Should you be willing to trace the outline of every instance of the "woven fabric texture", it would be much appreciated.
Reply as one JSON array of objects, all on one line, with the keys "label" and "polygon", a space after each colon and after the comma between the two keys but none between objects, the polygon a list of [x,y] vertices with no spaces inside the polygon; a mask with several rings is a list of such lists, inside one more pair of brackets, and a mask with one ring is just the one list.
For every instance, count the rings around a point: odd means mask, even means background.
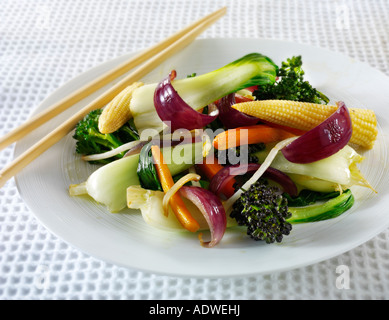
[{"label": "woven fabric texture", "polygon": [[[200,38],[264,38],[289,40],[341,52],[376,68],[389,75],[389,2],[385,0],[319,0],[315,1],[221,0],[94,0],[2,0],[0,6],[0,134],[3,135],[27,120],[34,108],[48,95],[67,81],[90,68],[113,58],[148,47],[201,17],[223,6],[229,7],[227,15],[201,35]],[[0,300],[29,299],[385,299],[389,298],[389,229],[364,244],[348,252],[329,260],[306,267],[274,274],[226,279],[177,278],[145,273],[116,266],[86,255],[59,239],[43,226],[25,204],[19,194],[13,178],[0,190]],[[349,289],[339,289],[336,285],[338,275],[337,266],[349,266],[351,280]],[[13,145],[0,152],[0,169],[13,159]],[[48,275],[46,286],[42,287],[41,275]]]}]

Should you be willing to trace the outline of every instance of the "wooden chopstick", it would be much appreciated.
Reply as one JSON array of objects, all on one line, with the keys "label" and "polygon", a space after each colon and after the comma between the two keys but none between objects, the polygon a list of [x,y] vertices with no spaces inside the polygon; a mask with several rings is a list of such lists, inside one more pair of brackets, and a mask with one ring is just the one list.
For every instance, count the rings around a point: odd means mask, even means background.
[{"label": "wooden chopstick", "polygon": [[219,17],[227,12],[225,7],[224,7],[200,19],[174,34],[168,38],[145,50],[132,57],[131,59],[119,65],[115,68],[95,79],[91,82],[80,88],[68,96],[47,108],[40,113],[32,117],[27,121],[25,123],[14,129],[0,138],[0,151],[14,142],[19,140],[32,131],[75,104],[119,77],[152,57],[179,39],[195,27],[200,25],[210,19]]},{"label": "wooden chopstick", "polygon": [[121,91],[127,86],[134,82],[139,80],[153,70],[157,66],[165,60],[188,45],[199,35],[226,13],[226,8],[224,7],[209,16],[189,31],[173,42],[157,54],[153,55],[152,58],[137,69],[128,75],[108,90],[87,105],[58,127],[23,153],[16,158],[9,164],[4,167],[0,172],[0,188],[12,177],[22,170],[26,166],[41,154],[60,140],[70,132],[83,117],[91,111],[103,107],[117,95]]}]

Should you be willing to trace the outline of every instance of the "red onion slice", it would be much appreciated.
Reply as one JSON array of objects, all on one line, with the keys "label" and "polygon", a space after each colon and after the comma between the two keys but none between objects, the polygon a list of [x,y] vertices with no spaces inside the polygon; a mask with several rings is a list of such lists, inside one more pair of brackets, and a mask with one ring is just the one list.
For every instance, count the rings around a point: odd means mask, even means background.
[{"label": "red onion slice", "polygon": [[216,110],[207,115],[198,112],[188,105],[180,96],[170,82],[176,78],[176,72],[174,69],[169,75],[157,85],[154,95],[154,104],[160,119],[174,131],[178,129],[184,129],[191,130],[201,128],[207,125],[216,119],[220,111]]},{"label": "red onion slice", "polygon": [[209,226],[211,235],[211,240],[206,242],[203,241],[200,233],[200,242],[202,246],[209,248],[213,247],[219,243],[223,237],[227,226],[227,222],[226,213],[224,208],[219,198],[214,194],[207,190],[200,187],[192,186],[182,186],[179,191],[181,196],[193,202],[196,206],[201,212],[206,220]]},{"label": "red onion slice", "polygon": [[247,115],[233,108],[232,109],[232,105],[236,104],[235,93],[232,93],[218,100],[217,105],[219,112],[219,118],[223,125],[228,129],[236,128],[238,127],[255,125],[259,122],[258,118]]},{"label": "red onion slice", "polygon": [[[232,179],[236,176],[244,174],[248,172],[254,172],[258,170],[261,165],[256,163],[250,163],[246,164],[240,164],[227,166],[222,169],[212,178],[209,186],[209,190],[215,194],[219,195],[224,186]],[[278,183],[282,187],[283,191],[293,196],[297,196],[298,194],[297,186],[295,184],[288,175],[276,169],[269,167],[262,176]]]},{"label": "red onion slice", "polygon": [[343,102],[337,102],[338,109],[329,117],[320,124],[295,140],[281,150],[285,158],[291,162],[304,164],[305,163],[309,163],[326,158],[334,154],[348,144],[352,134],[352,124],[349,112],[347,108]]}]

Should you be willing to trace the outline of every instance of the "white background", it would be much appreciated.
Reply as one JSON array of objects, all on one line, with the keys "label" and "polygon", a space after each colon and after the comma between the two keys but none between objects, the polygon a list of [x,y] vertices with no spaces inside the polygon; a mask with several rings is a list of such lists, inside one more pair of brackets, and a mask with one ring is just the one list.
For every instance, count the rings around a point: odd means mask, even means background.
[{"label": "white background", "polygon": [[[148,47],[203,16],[223,6],[228,6],[228,14],[204,33],[200,38],[264,38],[296,41],[344,53],[389,75],[389,4],[388,0],[320,1],[257,1],[241,0],[237,1],[151,0],[96,1],[54,0],[0,0],[0,135],[4,134],[27,120],[30,114],[43,99],[67,81],[94,66],[121,55]],[[338,257],[310,266],[285,272],[246,278],[220,279],[176,278],[149,274],[123,268],[95,259],[70,246],[44,228],[25,204],[19,195],[13,178],[0,191],[0,299],[385,299],[389,298],[389,229],[364,244]],[[12,160],[14,145],[0,152],[0,168]],[[339,287],[339,277],[345,266],[350,271],[349,289]]]}]

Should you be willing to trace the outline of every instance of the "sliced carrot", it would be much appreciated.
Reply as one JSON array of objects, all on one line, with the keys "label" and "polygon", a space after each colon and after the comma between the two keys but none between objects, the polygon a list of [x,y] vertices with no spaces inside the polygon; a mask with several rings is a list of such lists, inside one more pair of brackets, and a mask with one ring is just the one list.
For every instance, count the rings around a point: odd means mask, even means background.
[{"label": "sliced carrot", "polygon": [[[201,172],[203,174],[210,180],[215,176],[217,172],[219,172],[223,167],[217,160],[217,159],[213,157],[211,159],[208,155],[208,157],[204,158],[203,163],[197,165]],[[222,192],[227,198],[231,197],[235,192],[234,183],[235,185],[235,179],[231,179],[226,185],[223,189]]]},{"label": "sliced carrot", "polygon": [[215,137],[213,141],[213,145],[216,149],[220,150],[224,150],[235,147],[245,144],[270,143],[280,141],[294,136],[296,135],[280,128],[276,128],[271,126],[261,124],[252,126],[242,127],[227,130],[219,134]]},{"label": "sliced carrot", "polygon": [[[174,213],[178,220],[184,228],[192,232],[196,232],[200,227],[198,222],[194,219],[180,196],[176,193],[171,197],[170,201],[170,205]],[[171,188],[174,184],[173,178],[167,165],[164,161],[163,156],[158,145],[151,146],[151,151],[153,158],[155,167],[162,187],[165,193]]]}]

